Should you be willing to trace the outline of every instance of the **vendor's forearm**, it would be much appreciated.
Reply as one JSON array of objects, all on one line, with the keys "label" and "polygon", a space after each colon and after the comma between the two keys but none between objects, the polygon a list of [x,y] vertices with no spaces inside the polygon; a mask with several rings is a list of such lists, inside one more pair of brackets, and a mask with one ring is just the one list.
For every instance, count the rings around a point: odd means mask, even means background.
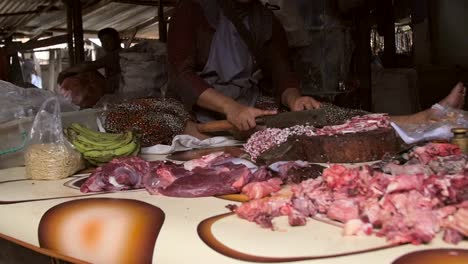
[{"label": "vendor's forearm", "polygon": [[197,101],[197,105],[203,108],[211,110],[220,113],[226,114],[228,110],[232,105],[237,104],[237,102],[231,98],[220,93],[212,88],[208,88],[210,89],[205,90],[199,97]]}]

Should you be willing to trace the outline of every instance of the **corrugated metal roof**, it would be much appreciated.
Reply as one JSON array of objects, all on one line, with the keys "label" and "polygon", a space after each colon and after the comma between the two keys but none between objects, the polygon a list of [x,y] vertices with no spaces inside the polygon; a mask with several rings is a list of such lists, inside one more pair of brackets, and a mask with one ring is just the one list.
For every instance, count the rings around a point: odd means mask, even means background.
[{"label": "corrugated metal roof", "polygon": [[[32,11],[36,10],[39,6],[48,4],[51,1],[45,0],[36,0],[38,1],[30,0],[0,0],[0,14],[6,14],[20,12],[28,11]],[[25,21],[35,14],[28,14],[24,15],[6,16],[0,17],[0,28],[2,31],[15,29],[22,21]]]},{"label": "corrugated metal roof", "polygon": [[[45,29],[51,29],[51,32],[62,31],[64,33],[67,27],[66,12],[66,8],[61,1],[53,0],[0,0],[0,36],[10,33],[11,30],[28,35],[34,36]],[[114,2],[107,0],[81,0],[83,7],[83,29],[87,32],[95,32],[106,27],[112,27],[116,29],[120,32],[126,31],[153,19],[158,15],[158,6],[138,5]],[[157,22],[139,31],[136,36],[138,38],[157,38],[158,34]],[[39,10],[37,9],[51,4],[55,4],[55,9],[48,10],[48,12],[10,16],[1,16],[1,14]],[[172,9],[168,6],[165,11]],[[158,2],[154,0],[155,4]]]}]

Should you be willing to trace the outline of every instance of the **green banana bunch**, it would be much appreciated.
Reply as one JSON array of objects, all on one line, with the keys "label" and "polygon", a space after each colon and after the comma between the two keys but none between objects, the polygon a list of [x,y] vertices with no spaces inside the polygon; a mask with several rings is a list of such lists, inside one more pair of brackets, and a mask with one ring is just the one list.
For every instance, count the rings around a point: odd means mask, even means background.
[{"label": "green banana bunch", "polygon": [[82,125],[74,123],[64,130],[65,134],[76,149],[82,154],[84,158],[92,164],[99,166],[108,162],[117,157],[134,156],[138,154],[140,150],[140,145],[134,133],[130,131],[123,133],[105,133],[92,130]]},{"label": "green banana bunch", "polygon": [[135,139],[128,144],[119,148],[112,150],[108,150],[98,151],[94,150],[88,151],[83,153],[83,157],[91,163],[96,165],[96,163],[101,165],[106,163],[117,157],[121,157],[130,156],[137,154],[140,150],[139,145],[136,141]]},{"label": "green banana bunch", "polygon": [[98,141],[110,141],[115,140],[122,136],[122,134],[120,133],[108,133],[96,131],[88,128],[82,125],[77,123],[72,123],[69,128],[73,130],[76,134],[81,135],[90,139],[92,139]]},{"label": "green banana bunch", "polygon": [[71,140],[71,142],[79,151],[83,153],[87,151],[91,151],[93,150],[97,151],[104,150],[113,150],[119,148],[128,144],[134,139],[134,134],[131,132],[126,132],[123,136],[113,141],[97,141],[88,138],[81,135],[78,135]]}]

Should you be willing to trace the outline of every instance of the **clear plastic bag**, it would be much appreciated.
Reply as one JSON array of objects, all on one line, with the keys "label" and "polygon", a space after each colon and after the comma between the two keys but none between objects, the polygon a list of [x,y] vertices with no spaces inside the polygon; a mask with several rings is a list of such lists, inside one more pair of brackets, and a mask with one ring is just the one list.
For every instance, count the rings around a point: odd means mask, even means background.
[{"label": "clear plastic bag", "polygon": [[39,110],[34,120],[31,130],[29,141],[25,153],[25,163],[27,176],[33,179],[40,180],[55,180],[64,178],[72,175],[76,172],[84,167],[84,163],[79,152],[77,152],[63,135],[62,124],[60,113],[60,106],[58,98],[52,97],[45,101]]},{"label": "clear plastic bag", "polygon": [[403,126],[399,126],[393,123],[392,125],[399,135],[407,144],[411,144],[423,141],[434,140],[449,140],[453,135],[450,129],[461,127],[465,128],[468,127],[468,112],[462,110],[449,107],[445,107],[439,104],[435,104],[431,109],[431,114],[428,122]]},{"label": "clear plastic bag", "polygon": [[[8,82],[0,81],[0,123],[4,123],[15,119],[18,112],[31,113],[35,114],[43,102],[47,99],[54,96],[51,92],[35,88],[24,88],[16,86]],[[80,108],[65,99],[61,97],[59,100],[63,112],[80,110],[78,109]]]}]

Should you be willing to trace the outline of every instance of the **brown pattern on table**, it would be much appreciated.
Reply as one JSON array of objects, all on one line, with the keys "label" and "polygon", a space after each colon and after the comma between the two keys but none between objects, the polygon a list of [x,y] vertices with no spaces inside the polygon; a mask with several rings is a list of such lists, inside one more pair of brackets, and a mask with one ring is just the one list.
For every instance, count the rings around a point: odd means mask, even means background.
[{"label": "brown pattern on table", "polygon": [[[9,201],[0,201],[0,205],[5,205],[31,202],[44,201],[59,199],[68,198],[76,198],[89,196],[93,196],[98,195],[103,193],[79,193],[75,195],[60,195],[52,197],[41,198],[31,199],[13,200]],[[86,179],[89,175],[82,176],[78,174],[65,179],[71,179],[64,183],[63,182],[63,186],[74,189],[80,189],[72,186],[74,183],[78,184]],[[21,182],[34,184],[42,182],[50,182],[48,181],[35,180],[27,179],[19,179],[15,180],[0,181],[0,186],[5,185],[11,183]]]},{"label": "brown pattern on table", "polygon": [[427,264],[464,264],[468,263],[468,250],[464,249],[432,249],[430,250],[422,250],[406,254],[400,257],[392,263],[395,264],[418,264],[422,263]]},{"label": "brown pattern on table", "polygon": [[309,260],[330,258],[351,255],[370,252],[398,246],[389,244],[384,246],[380,246],[364,249],[366,250],[359,250],[337,254],[325,254],[318,256],[283,257],[278,257],[258,256],[245,253],[239,251],[229,247],[216,238],[212,231],[212,226],[218,221],[224,218],[234,215],[233,213],[227,213],[206,219],[198,225],[197,230],[199,237],[211,248],[221,254],[238,260],[265,263],[290,262]]},{"label": "brown pattern on table", "polygon": [[43,215],[38,228],[39,243],[42,248],[46,248],[64,255],[91,262],[108,263],[151,263],[153,256],[156,241],[165,218],[164,212],[159,208],[150,204],[136,200],[103,198],[91,198],[71,201],[54,206]]}]

